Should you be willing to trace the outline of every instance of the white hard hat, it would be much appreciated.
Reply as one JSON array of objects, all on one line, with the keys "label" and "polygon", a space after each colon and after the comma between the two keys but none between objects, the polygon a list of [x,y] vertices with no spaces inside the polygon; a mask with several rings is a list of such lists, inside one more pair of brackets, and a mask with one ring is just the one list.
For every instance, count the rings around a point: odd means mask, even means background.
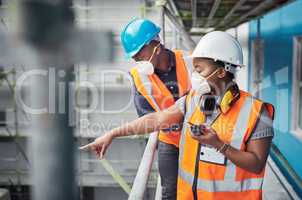
[{"label": "white hard hat", "polygon": [[241,67],[243,66],[243,56],[242,49],[238,41],[228,33],[221,31],[213,31],[203,36],[200,40],[193,52],[191,56],[191,57],[196,58],[210,58],[215,60],[216,61],[218,60],[224,62],[226,66],[226,70],[232,72],[230,73],[235,73],[235,69],[233,69],[232,65],[238,66]]}]

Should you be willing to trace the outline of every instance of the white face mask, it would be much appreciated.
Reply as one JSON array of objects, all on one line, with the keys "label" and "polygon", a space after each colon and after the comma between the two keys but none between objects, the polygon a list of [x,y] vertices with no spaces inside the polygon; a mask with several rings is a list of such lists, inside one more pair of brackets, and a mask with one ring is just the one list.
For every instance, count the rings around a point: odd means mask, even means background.
[{"label": "white face mask", "polygon": [[192,87],[192,89],[196,91],[197,93],[201,95],[206,94],[211,92],[211,88],[207,80],[209,78],[217,72],[217,70],[216,70],[207,77],[206,78],[200,75],[198,72],[194,71],[193,71],[191,79]]},{"label": "white face mask", "polygon": [[137,67],[137,69],[140,74],[149,75],[153,74],[154,72],[154,68],[153,64],[149,61],[138,61],[137,63],[136,61]]},{"label": "white face mask", "polygon": [[145,75],[150,75],[154,73],[154,67],[152,63],[150,62],[152,59],[156,50],[160,45],[161,44],[157,45],[154,49],[152,54],[148,61],[137,61],[136,63],[138,72]]}]

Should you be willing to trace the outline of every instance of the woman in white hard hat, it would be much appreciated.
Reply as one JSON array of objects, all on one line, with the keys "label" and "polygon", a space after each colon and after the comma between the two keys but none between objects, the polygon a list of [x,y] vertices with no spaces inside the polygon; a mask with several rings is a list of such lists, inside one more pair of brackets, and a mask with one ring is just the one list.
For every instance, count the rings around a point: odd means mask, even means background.
[{"label": "woman in white hard hat", "polygon": [[234,80],[234,74],[237,68],[243,66],[242,50],[237,40],[225,32],[216,31],[205,35],[192,53],[194,68],[192,76],[192,89],[188,95],[178,100],[176,104],[163,111],[152,113],[113,130],[98,138],[93,142],[81,148],[88,148],[103,156],[112,139],[116,137],[148,133],[166,128],[173,125],[183,123],[180,146],[177,199],[250,199],[261,199],[265,166],[273,135],[272,123],[274,112],[273,106],[258,99],[253,98],[251,94],[240,90]]}]

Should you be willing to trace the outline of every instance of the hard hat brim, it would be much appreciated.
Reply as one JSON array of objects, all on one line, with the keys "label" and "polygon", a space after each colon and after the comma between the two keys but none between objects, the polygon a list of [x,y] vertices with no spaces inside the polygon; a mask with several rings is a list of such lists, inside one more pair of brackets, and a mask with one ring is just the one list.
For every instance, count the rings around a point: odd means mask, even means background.
[{"label": "hard hat brim", "polygon": [[236,65],[234,66],[241,68],[246,66],[243,64],[239,64],[231,63],[227,61],[221,59],[211,58],[213,57],[201,56],[197,56],[192,54],[187,57],[189,57],[193,59],[194,58],[204,58],[213,59],[215,61],[220,61],[225,63],[229,63],[233,65]]}]

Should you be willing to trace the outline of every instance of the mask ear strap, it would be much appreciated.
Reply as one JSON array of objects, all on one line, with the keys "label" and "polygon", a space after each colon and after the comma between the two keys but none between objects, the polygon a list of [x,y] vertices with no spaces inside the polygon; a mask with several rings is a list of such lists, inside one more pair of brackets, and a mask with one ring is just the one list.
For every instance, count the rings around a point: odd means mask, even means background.
[{"label": "mask ear strap", "polygon": [[213,76],[215,73],[216,75],[216,72],[220,69],[218,68],[209,75],[205,78],[206,80]]},{"label": "mask ear strap", "polygon": [[151,56],[148,61],[150,62],[152,59],[157,49],[160,45],[160,42],[153,50],[153,52]]}]

